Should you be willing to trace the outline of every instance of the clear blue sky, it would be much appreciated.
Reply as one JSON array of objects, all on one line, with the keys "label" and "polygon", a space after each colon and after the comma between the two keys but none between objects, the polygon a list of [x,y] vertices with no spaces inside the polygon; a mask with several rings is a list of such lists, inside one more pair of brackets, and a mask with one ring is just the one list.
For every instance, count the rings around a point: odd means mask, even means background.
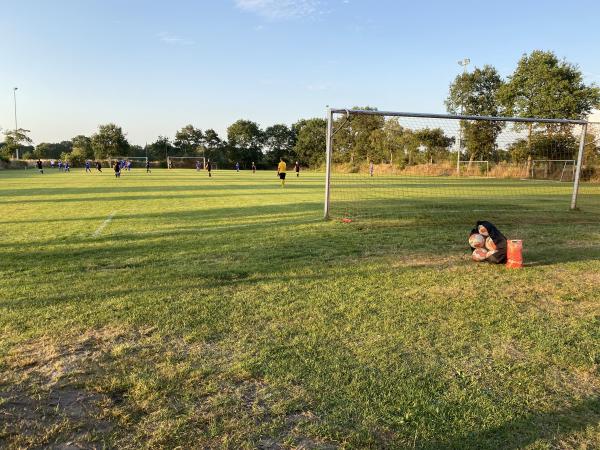
[{"label": "clear blue sky", "polygon": [[463,1],[337,0],[229,0],[165,1],[117,0],[0,0],[1,59],[0,66],[0,128],[14,128],[12,86],[19,86],[17,93],[19,125],[30,130],[35,143],[69,139],[77,134],[91,135],[100,123],[114,122],[122,126],[132,143],[152,142],[159,134],[172,137],[177,129],[189,123],[202,129],[213,128],[223,135],[228,125],[241,117],[254,120],[264,127],[277,123],[292,123],[301,117],[324,116],[325,104],[339,107],[371,105],[383,109],[424,112],[442,112],[449,84],[460,69],[456,61],[469,56],[473,65],[494,64],[504,76],[511,72],[522,53],[537,49],[554,50],[558,56],[580,65],[588,82],[600,83],[600,38],[597,21],[600,16],[599,1],[508,0],[501,2]]}]

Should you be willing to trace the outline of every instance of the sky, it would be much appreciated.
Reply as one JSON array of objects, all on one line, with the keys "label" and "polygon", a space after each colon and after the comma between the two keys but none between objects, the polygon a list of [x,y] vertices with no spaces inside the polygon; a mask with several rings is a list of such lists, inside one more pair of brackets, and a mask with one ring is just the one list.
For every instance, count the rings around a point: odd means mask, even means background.
[{"label": "sky", "polygon": [[113,122],[123,127],[131,143],[142,145],[153,141],[160,135],[172,137],[178,129],[190,123],[201,129],[214,128],[225,138],[227,126],[239,119],[255,120],[263,128],[276,123],[291,124],[301,118],[325,117],[326,105],[341,108],[369,105],[382,110],[442,113],[449,85],[461,69],[457,62],[468,56],[472,67],[491,63],[504,76],[510,75],[521,55],[536,49],[552,50],[560,57],[579,65],[588,83],[600,84],[600,36],[597,25],[600,9],[599,1],[507,0],[500,2],[467,1],[327,0],[0,0],[0,128],[14,129],[13,89],[16,85],[18,125],[29,130],[35,144],[65,140],[79,134],[92,135],[100,124]]}]

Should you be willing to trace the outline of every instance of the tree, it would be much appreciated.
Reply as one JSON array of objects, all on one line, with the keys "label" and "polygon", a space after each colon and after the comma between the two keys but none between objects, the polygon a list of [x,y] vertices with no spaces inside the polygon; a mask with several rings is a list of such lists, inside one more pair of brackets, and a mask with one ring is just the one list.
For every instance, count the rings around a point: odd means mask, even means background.
[{"label": "tree", "polygon": [[168,137],[163,136],[159,136],[156,141],[152,143],[147,146],[148,154],[148,158],[151,160],[166,160],[167,156],[173,152],[173,147]]},{"label": "tree", "polygon": [[448,158],[449,152],[449,148],[454,142],[454,138],[446,136],[441,128],[430,129],[429,127],[416,131],[416,137],[420,144],[425,150],[424,155],[428,162],[432,164],[435,158],[436,160]]},{"label": "tree", "polygon": [[[483,68],[475,68],[473,72],[468,72],[458,75],[450,86],[449,95],[445,102],[448,112],[455,114],[462,113],[466,115],[497,116],[503,113],[499,98],[499,91],[503,85],[503,81],[495,68],[486,64]],[[462,120],[460,124],[468,156],[470,161],[477,159],[487,159],[496,149],[496,140],[504,126],[504,122],[478,121],[470,121]]]},{"label": "tree", "polygon": [[[529,117],[584,119],[596,107],[600,106],[600,89],[594,85],[586,85],[583,81],[583,77],[578,67],[564,60],[560,61],[553,52],[536,50],[528,55],[524,53],[512,75],[508,77],[508,81],[499,91],[499,98],[509,114],[514,116]],[[550,154],[557,154],[567,151],[573,130],[570,125],[545,124],[529,123],[526,152],[528,159],[539,157],[550,158]],[[549,154],[540,155],[540,148],[545,148]],[[547,136],[542,139],[539,133],[545,132]],[[520,157],[524,156],[522,144]],[[544,145],[540,147],[539,141],[544,141]]]},{"label": "tree", "polygon": [[[371,142],[371,134],[377,130],[382,130],[386,119],[382,116],[376,115],[351,115],[348,117],[341,117],[335,121],[334,127],[339,130],[334,137],[334,143],[336,151],[333,158],[337,162],[348,162],[355,165],[355,161],[362,160],[368,161],[374,157]],[[363,108],[355,107],[352,109],[376,110],[376,108],[368,107]]]},{"label": "tree", "polygon": [[289,161],[291,161],[295,159],[294,147],[296,142],[296,135],[293,129],[283,124],[277,124],[266,128],[264,135],[264,140],[267,151],[266,156],[267,162],[271,164],[277,164],[281,157]]},{"label": "tree", "polygon": [[72,141],[63,141],[59,143],[41,143],[36,146],[34,151],[31,155],[35,158],[48,159],[60,159],[62,153],[69,153],[73,150]]},{"label": "tree", "polygon": [[259,164],[263,158],[262,147],[264,140],[264,135],[259,126],[254,122],[247,120],[239,120],[228,127],[227,132],[229,145],[230,157],[232,161],[239,161],[243,167],[250,167],[252,162]]},{"label": "tree", "polygon": [[94,159],[94,152],[92,144],[92,139],[84,135],[77,135],[71,139],[72,147],[73,151],[78,150],[83,154],[85,159]]},{"label": "tree", "polygon": [[207,129],[204,133],[205,156],[211,160],[212,162],[225,163],[227,158],[225,151],[227,147],[227,143],[223,141],[215,130],[211,129]]},{"label": "tree", "polygon": [[121,128],[113,123],[99,126],[99,131],[92,136],[91,141],[94,154],[97,159],[104,159],[116,156],[127,156],[130,146]]},{"label": "tree", "polygon": [[184,127],[175,134],[174,146],[178,149],[178,156],[194,156],[203,153],[204,135],[200,129],[195,128],[193,125],[189,124]]},{"label": "tree", "polygon": [[31,131],[24,129],[20,128],[16,130],[8,130],[4,131],[4,145],[2,148],[3,155],[8,158],[15,157],[17,156],[17,150],[21,151],[23,148],[30,147],[25,144],[32,144],[32,140],[27,134]]},{"label": "tree", "polygon": [[600,106],[600,89],[593,84],[588,86],[584,83],[582,74],[578,67],[564,60],[560,61],[553,52],[536,50],[529,55],[524,54],[520,60],[514,73],[508,77],[508,81],[499,89],[499,98],[509,115],[523,117],[584,119],[594,108]]},{"label": "tree", "polygon": [[326,131],[327,127],[327,120],[320,118],[313,118],[311,119],[303,119],[295,123],[292,128],[296,136],[296,140],[294,148],[294,152],[299,161],[303,165],[307,165],[311,167],[317,167],[321,165],[325,162]]}]

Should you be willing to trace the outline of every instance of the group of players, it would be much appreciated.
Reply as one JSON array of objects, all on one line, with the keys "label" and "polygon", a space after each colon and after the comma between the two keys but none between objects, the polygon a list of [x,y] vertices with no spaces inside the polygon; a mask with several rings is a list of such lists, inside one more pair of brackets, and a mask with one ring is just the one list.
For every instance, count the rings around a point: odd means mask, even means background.
[{"label": "group of players", "polygon": [[[120,178],[121,172],[125,170],[131,171],[132,163],[128,160],[116,160],[112,166],[116,178]],[[280,178],[282,187],[285,186],[287,168],[287,164],[282,157],[277,167],[277,176]],[[50,167],[53,169],[58,166],[59,171],[70,172],[70,165],[68,161],[63,162],[62,160],[50,160]],[[204,169],[208,172],[208,176],[212,178],[212,166],[209,159],[203,165],[200,161],[196,161],[196,172]],[[43,162],[39,158],[36,162],[36,167],[42,175],[44,172]],[[93,163],[89,160],[85,160],[85,173],[92,173],[91,165]],[[300,171],[300,164],[296,160],[294,167],[297,177],[299,177]],[[102,173],[102,164],[97,160],[94,164],[97,171]],[[145,165],[146,173],[151,173],[150,161],[148,159]],[[251,165],[252,174],[256,173],[257,168],[253,161]],[[240,163],[236,161],[235,166],[236,173],[240,171]],[[173,168],[169,165],[169,169]]]}]

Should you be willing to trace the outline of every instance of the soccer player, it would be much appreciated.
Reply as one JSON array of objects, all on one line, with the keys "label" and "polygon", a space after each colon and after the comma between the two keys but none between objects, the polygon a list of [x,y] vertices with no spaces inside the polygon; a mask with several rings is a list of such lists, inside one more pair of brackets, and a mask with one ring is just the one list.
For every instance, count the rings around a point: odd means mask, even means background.
[{"label": "soccer player", "polygon": [[297,177],[299,177],[300,169],[300,165],[298,161],[296,161],[295,164],[295,170]]},{"label": "soccer player", "polygon": [[42,159],[38,159],[36,163],[37,169],[38,169],[40,174],[43,174],[43,164],[41,160]]},{"label": "soccer player", "polygon": [[150,162],[148,159],[146,162],[146,173],[151,173]]},{"label": "soccer player", "polygon": [[240,166],[239,162],[236,162],[235,167],[237,172],[239,173],[240,167]]},{"label": "soccer player", "polygon": [[58,163],[58,167],[59,171],[62,171],[63,165],[61,160],[59,160]]},{"label": "soccer player", "polygon": [[206,169],[208,172],[209,177],[212,177],[211,170],[211,164],[209,159],[205,162]]},{"label": "soccer player", "polygon": [[70,172],[70,165],[68,161],[65,161],[64,166],[64,172]]},{"label": "soccer player", "polygon": [[54,169],[55,167],[55,160],[52,159],[50,162],[51,169]]},{"label": "soccer player", "polygon": [[255,174],[256,170],[256,166],[254,162],[252,162],[252,173]]},{"label": "soccer player", "polygon": [[284,187],[285,185],[286,171],[287,167],[285,162],[284,162],[283,158],[280,158],[280,161],[277,168],[277,174],[279,177],[281,181],[281,186]]},{"label": "soccer player", "polygon": [[371,177],[373,177],[374,169],[374,165],[372,159],[369,163],[369,173]]},{"label": "soccer player", "polygon": [[85,172],[88,173],[88,172],[91,173],[91,164],[89,160],[86,160],[85,163]]},{"label": "soccer player", "polygon": [[115,161],[114,168],[115,176],[116,178],[120,178],[121,166],[120,162],[118,160],[116,163]]},{"label": "soccer player", "polygon": [[195,165],[197,173],[199,170],[200,172],[201,166],[200,161],[196,161]]},{"label": "soccer player", "polygon": [[98,172],[102,172],[101,168],[102,166],[101,167],[101,162],[99,161],[98,160],[95,164],[96,168]]}]

